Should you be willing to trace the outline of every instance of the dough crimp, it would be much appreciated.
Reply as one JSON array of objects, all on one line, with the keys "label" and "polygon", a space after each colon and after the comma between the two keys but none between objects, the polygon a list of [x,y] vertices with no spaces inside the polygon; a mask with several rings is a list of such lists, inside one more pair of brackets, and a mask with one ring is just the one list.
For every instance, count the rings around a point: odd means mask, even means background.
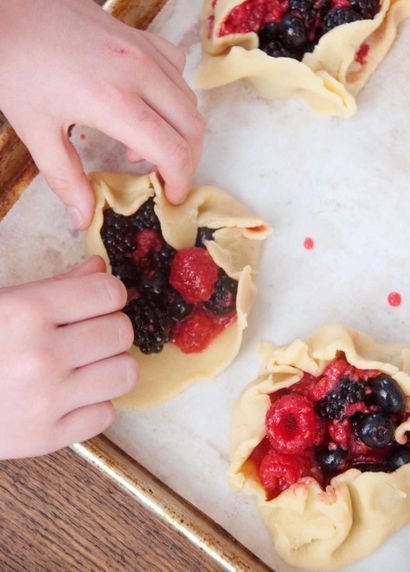
[{"label": "dough crimp", "polygon": [[160,354],[145,355],[135,346],[130,350],[138,360],[140,367],[140,380],[138,386],[127,395],[114,401],[117,408],[124,409],[141,409],[156,405],[178,394],[198,380],[214,377],[227,367],[236,356],[240,348],[243,332],[247,325],[247,317],[256,293],[253,277],[257,267],[261,244],[271,230],[263,221],[230,195],[215,187],[205,186],[193,188],[183,205],[173,206],[167,201],[162,186],[155,174],[144,176],[115,173],[91,173],[89,179],[96,198],[95,215],[87,233],[86,250],[88,255],[98,254],[105,260],[108,270],[112,269],[100,233],[103,221],[103,209],[110,207],[116,212],[123,215],[131,215],[152,196],[155,201],[155,209],[165,241],[177,250],[195,245],[198,227],[216,229],[213,241],[206,241],[206,248],[217,265],[239,282],[236,305],[237,319],[216,337],[207,349],[200,353],[187,354],[171,343],[166,344]]},{"label": "dough crimp", "polygon": [[[229,13],[245,0],[212,0],[205,0],[202,16],[202,28],[201,37],[203,49],[206,55],[197,72],[196,83],[199,88],[210,89],[244,79],[250,82],[258,94],[269,99],[295,98],[304,100],[312,110],[322,115],[348,117],[357,111],[356,97],[392,46],[398,31],[399,24],[410,15],[410,0],[382,0],[379,11],[373,20],[362,20],[336,27],[321,37],[313,52],[305,54],[301,62],[290,58],[273,58],[258,49],[259,41],[256,33],[219,35],[220,28]],[[358,64],[356,56],[362,44],[367,44],[369,49],[365,65]]]},{"label": "dough crimp", "polygon": [[[356,469],[351,469],[333,478],[325,492],[313,478],[304,478],[272,500],[267,500],[265,492],[259,480],[258,469],[249,456],[265,435],[265,417],[270,405],[269,394],[298,382],[305,372],[317,376],[343,351],[349,363],[361,369],[376,369],[389,375],[400,385],[406,397],[406,410],[410,411],[410,349],[397,344],[379,345],[366,335],[337,324],[325,326],[306,341],[298,340],[281,348],[268,343],[261,344],[264,363],[259,377],[244,390],[234,406],[231,427],[231,462],[228,474],[230,484],[234,489],[257,497],[258,508],[272,536],[276,550],[285,561],[292,565],[309,569],[329,571],[349,564],[371,553],[391,535],[410,520],[410,464],[404,465],[393,473],[361,472]],[[410,421],[405,421],[396,430],[395,437],[399,443],[406,444],[406,434],[410,429]]]}]

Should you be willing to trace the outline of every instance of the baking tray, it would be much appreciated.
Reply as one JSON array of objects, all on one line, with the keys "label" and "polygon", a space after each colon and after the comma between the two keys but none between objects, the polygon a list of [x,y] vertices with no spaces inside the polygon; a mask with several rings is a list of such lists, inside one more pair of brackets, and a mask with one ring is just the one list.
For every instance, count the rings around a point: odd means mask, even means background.
[{"label": "baking tray", "polygon": [[[180,533],[195,546],[204,551],[204,558],[208,558],[215,563],[215,568],[229,571],[262,572],[272,570],[222,528],[195,507],[173,491],[106,437],[102,435],[87,442],[73,445],[72,449],[84,459],[96,467],[125,491],[136,501],[152,512],[153,515]],[[25,146],[19,139],[10,125],[5,120],[0,129],[0,221],[5,216],[37,174],[38,170]],[[107,0],[103,8],[125,23],[144,30],[168,0]]]}]

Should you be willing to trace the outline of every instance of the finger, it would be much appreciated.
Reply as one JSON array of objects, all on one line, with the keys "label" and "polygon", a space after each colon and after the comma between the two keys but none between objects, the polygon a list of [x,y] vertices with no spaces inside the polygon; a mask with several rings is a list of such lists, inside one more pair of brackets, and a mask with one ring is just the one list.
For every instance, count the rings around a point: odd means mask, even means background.
[{"label": "finger", "polygon": [[140,100],[131,100],[128,106],[123,101],[121,106],[114,106],[115,112],[115,118],[113,117],[112,106],[101,111],[98,118],[99,122],[95,127],[121,142],[152,163],[157,166],[165,182],[165,190],[170,201],[174,203],[178,203],[183,201],[190,188],[193,176],[193,158],[191,149],[189,145],[174,128]]},{"label": "finger", "polygon": [[62,361],[67,368],[78,368],[120,354],[126,351],[132,346],[134,338],[134,332],[129,318],[123,312],[117,312],[112,314],[61,327],[58,330],[55,342],[57,348],[56,353],[61,356]]},{"label": "finger", "polygon": [[124,353],[115,357],[100,361],[78,369],[68,378],[61,388],[61,406],[64,413],[89,405],[116,398],[132,390],[137,385],[139,369],[137,361],[128,353]]},{"label": "finger", "polygon": [[96,273],[85,276],[76,276],[58,280],[49,279],[32,285],[36,290],[36,303],[43,308],[45,313],[55,325],[65,325],[112,313],[120,310],[125,306],[127,299],[127,292],[125,286],[116,278],[110,274]]},{"label": "finger", "polygon": [[184,51],[180,48],[163,38],[149,32],[145,31],[144,35],[151,43],[166,59],[170,63],[180,72],[182,73],[185,67],[186,63],[186,55]]},{"label": "finger", "polygon": [[88,180],[85,174],[79,157],[74,147],[68,138],[67,133],[50,129],[47,135],[40,130],[32,137],[30,141],[26,141],[35,162],[47,181],[50,187],[60,198],[67,208],[67,212],[76,228],[81,229],[87,228],[91,221],[94,210],[95,200]]},{"label": "finger", "polygon": [[131,149],[127,147],[126,152],[126,156],[128,161],[132,163],[138,163],[144,160],[144,159],[142,156]]},{"label": "finger", "polygon": [[115,411],[111,401],[106,402],[84,407],[71,412],[60,419],[55,430],[55,448],[59,449],[77,442],[82,442],[91,438],[99,434],[107,429],[111,425],[115,418]]},{"label": "finger", "polygon": [[84,276],[95,273],[105,272],[106,268],[105,261],[99,256],[95,255],[90,257],[72,269],[64,273],[52,277],[56,280],[63,280],[67,278]]}]

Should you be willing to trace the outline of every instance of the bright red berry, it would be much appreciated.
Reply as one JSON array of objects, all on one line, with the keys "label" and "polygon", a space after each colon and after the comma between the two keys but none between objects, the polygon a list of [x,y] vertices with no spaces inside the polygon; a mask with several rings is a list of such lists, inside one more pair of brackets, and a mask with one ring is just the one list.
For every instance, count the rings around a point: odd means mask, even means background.
[{"label": "bright red berry", "polygon": [[349,367],[349,365],[344,359],[340,359],[333,362],[326,367],[316,385],[312,390],[310,397],[316,401],[322,399],[330,392],[336,389],[338,383]]},{"label": "bright red berry", "polygon": [[133,253],[132,257],[136,262],[146,257],[150,254],[154,252],[159,252],[163,246],[163,242],[158,232],[152,229],[145,229],[135,234],[134,238],[136,249]]},{"label": "bright red berry", "polygon": [[249,459],[256,463],[259,466],[261,462],[269,451],[271,450],[271,446],[267,437],[264,437],[262,441],[258,444],[252,452],[249,457]]},{"label": "bright red berry", "polygon": [[178,251],[172,261],[169,282],[183,297],[187,302],[192,303],[207,301],[212,295],[215,283],[218,277],[219,268],[213,260],[207,250],[199,247],[192,247]]},{"label": "bright red berry", "polygon": [[213,319],[211,315],[204,311],[202,308],[198,307],[189,317],[177,325],[174,337],[174,343],[185,353],[193,353],[200,352],[206,349],[213,339],[223,328]]},{"label": "bright red berry", "polygon": [[300,480],[304,476],[309,475],[309,469],[306,457],[281,453],[272,449],[266,455],[260,464],[259,473],[262,485],[265,489],[272,497],[276,496]]},{"label": "bright red berry", "polygon": [[266,417],[266,429],[267,435],[273,448],[280,452],[293,453],[300,453],[306,448],[314,445],[320,430],[319,420],[315,412],[313,403],[308,399],[300,394],[294,394],[285,395],[278,399],[270,408]]},{"label": "bright red berry", "polygon": [[345,450],[347,450],[349,445],[352,430],[351,427],[351,423],[347,418],[342,421],[338,421],[336,420],[329,424],[329,432],[330,436],[334,443],[338,444]]}]

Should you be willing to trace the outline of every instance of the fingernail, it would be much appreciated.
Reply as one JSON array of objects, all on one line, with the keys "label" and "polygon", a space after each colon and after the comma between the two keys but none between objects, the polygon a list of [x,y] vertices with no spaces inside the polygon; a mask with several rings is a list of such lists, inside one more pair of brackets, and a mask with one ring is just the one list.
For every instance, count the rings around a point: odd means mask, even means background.
[{"label": "fingernail", "polygon": [[71,222],[76,229],[80,228],[82,224],[82,217],[80,211],[75,207],[67,207],[67,213],[71,221]]}]

